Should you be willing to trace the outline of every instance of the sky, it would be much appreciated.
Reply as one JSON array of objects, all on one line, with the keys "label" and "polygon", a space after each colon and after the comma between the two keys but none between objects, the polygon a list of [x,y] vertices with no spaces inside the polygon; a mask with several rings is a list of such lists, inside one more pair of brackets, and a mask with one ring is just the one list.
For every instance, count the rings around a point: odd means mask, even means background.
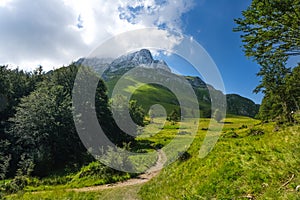
[{"label": "sky", "polygon": [[[23,0],[0,0],[0,65],[7,65],[20,68],[29,71],[42,64],[45,70],[51,70],[70,63],[88,55],[104,41],[118,34],[147,27],[157,27],[166,31],[161,33],[161,38],[176,32],[192,38],[204,47],[216,64],[222,76],[227,93],[235,93],[251,99],[257,103],[261,102],[262,94],[252,94],[253,89],[260,83],[256,75],[260,67],[250,59],[244,56],[240,34],[232,31],[235,26],[233,19],[241,16],[241,12],[250,5],[251,0],[129,0],[116,0],[112,1],[102,0],[45,0],[41,1]],[[193,68],[183,61],[171,55],[157,55],[157,57],[165,59],[169,66],[186,75],[195,75]]]}]

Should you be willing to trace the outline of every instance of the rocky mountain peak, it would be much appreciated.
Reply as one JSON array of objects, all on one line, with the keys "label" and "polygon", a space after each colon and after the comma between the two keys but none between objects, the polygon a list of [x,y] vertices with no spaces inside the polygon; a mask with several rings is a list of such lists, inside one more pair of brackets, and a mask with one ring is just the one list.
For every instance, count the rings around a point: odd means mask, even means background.
[{"label": "rocky mountain peak", "polygon": [[117,71],[121,70],[123,71],[127,71],[132,68],[137,67],[141,67],[157,69],[161,69],[166,71],[171,72],[171,70],[168,66],[166,62],[161,60],[154,60],[152,55],[150,51],[147,49],[142,49],[139,51],[124,55],[114,60],[109,66],[106,72],[107,74],[116,72]]},{"label": "rocky mountain peak", "polygon": [[152,55],[150,51],[146,49],[142,49],[142,50],[132,53],[125,55],[122,56],[114,60],[111,64],[111,66],[114,66],[124,64],[128,64],[128,63],[136,65],[146,64],[150,64],[154,61]]},{"label": "rocky mountain peak", "polygon": [[186,78],[192,86],[198,88],[196,87],[205,88],[207,85],[206,84],[201,78],[197,77],[187,76]]}]

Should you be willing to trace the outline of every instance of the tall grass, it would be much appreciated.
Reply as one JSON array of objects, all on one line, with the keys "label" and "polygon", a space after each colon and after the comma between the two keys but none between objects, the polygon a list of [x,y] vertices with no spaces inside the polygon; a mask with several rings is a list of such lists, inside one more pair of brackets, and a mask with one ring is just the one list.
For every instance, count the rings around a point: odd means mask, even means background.
[{"label": "tall grass", "polygon": [[[192,157],[185,161],[177,161],[163,170],[160,175],[152,180],[143,187],[140,192],[142,199],[245,199],[249,198],[262,199],[299,199],[300,194],[295,191],[296,186],[300,184],[300,126],[286,127],[274,133],[274,124],[260,125],[258,121],[247,118],[228,118],[224,128],[222,136],[213,150],[208,156],[203,159],[198,158],[198,152],[201,146],[205,132],[201,130],[188,152]],[[261,134],[250,134],[255,132],[259,130]],[[294,177],[287,185],[283,184]],[[233,131],[235,133],[233,138],[232,136]]]}]

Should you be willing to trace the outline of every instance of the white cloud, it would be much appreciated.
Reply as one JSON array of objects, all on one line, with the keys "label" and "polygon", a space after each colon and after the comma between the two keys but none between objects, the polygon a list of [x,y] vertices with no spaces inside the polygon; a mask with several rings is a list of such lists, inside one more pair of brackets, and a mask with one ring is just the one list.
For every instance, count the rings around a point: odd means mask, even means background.
[{"label": "white cloud", "polygon": [[9,3],[13,0],[0,0],[0,7],[5,7],[9,5]]},{"label": "white cloud", "polygon": [[66,64],[88,54],[101,43],[112,36],[123,32],[148,27],[163,27],[170,31],[181,31],[181,18],[182,14],[189,11],[193,4],[192,0],[117,0],[113,1],[101,0],[47,0],[41,1],[19,0],[0,0],[0,64],[9,64],[18,65],[23,68],[30,69],[34,68],[41,63],[47,70]]}]

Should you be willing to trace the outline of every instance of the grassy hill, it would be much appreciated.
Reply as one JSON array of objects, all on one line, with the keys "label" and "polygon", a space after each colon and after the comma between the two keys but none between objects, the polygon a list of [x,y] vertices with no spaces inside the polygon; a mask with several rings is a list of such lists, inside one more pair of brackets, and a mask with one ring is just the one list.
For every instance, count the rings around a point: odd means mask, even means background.
[{"label": "grassy hill", "polygon": [[[64,186],[63,188],[57,186],[54,191],[47,191],[40,193],[22,193],[17,196],[11,196],[7,199],[125,199],[218,199],[299,199],[300,191],[296,192],[295,188],[300,184],[300,125],[288,126],[274,129],[275,124],[262,124],[258,121],[247,117],[232,116],[225,120],[224,127],[220,138],[213,150],[203,159],[199,158],[199,151],[206,133],[209,121],[209,119],[201,119],[197,136],[185,155],[188,155],[171,164],[162,170],[160,174],[149,182],[145,184],[105,190],[101,191],[85,192],[79,193],[65,190],[69,187]],[[153,146],[160,144],[164,145],[171,141],[176,134],[177,130],[178,124],[172,125],[168,122],[158,134],[147,137],[144,136],[138,140],[148,141]],[[41,185],[38,190],[45,190]],[[181,137],[190,137],[187,135]]]},{"label": "grassy hill", "polygon": [[[179,109],[179,104],[177,99],[175,95],[169,90],[165,87],[155,84],[149,84],[136,88],[140,83],[133,78],[125,77],[122,81],[123,85],[128,85],[122,90],[128,94],[132,94],[131,99],[136,100],[147,112],[151,106],[157,104],[163,105],[166,110],[167,114],[171,113],[175,109]],[[211,117],[211,104],[210,93],[207,87],[211,87],[211,92],[214,92],[215,98],[223,95],[220,91],[216,90],[211,86],[207,86],[200,78],[188,76],[184,78],[190,82],[190,83],[197,97],[200,111],[200,117]],[[227,106],[228,114],[235,114],[253,117],[257,114],[258,110],[258,105],[256,105],[250,100],[246,98],[242,97],[238,95],[226,95],[227,99]],[[114,88],[120,77],[119,75],[115,75],[114,77],[106,81],[106,84],[108,88],[108,95],[111,96]]]},{"label": "grassy hill", "polygon": [[192,157],[185,161],[178,161],[167,167],[161,173],[161,174],[142,187],[139,193],[143,199],[299,199],[300,193],[295,191],[296,186],[300,184],[300,126],[286,127],[278,131],[274,131],[274,124],[266,124],[262,125],[257,121],[249,118],[241,117],[227,118],[222,136],[211,153],[203,159],[198,158],[198,152],[202,142],[205,132],[200,130],[198,135],[188,152]]}]

